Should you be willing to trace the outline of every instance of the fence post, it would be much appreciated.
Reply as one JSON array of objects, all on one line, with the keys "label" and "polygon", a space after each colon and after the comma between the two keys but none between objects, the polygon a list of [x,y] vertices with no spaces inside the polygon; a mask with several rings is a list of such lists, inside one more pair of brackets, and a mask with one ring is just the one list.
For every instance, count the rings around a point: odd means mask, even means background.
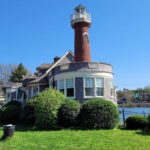
[{"label": "fence post", "polygon": [[144,110],[143,113],[144,117],[146,117]]},{"label": "fence post", "polygon": [[122,110],[123,119],[124,127],[125,125],[125,113],[123,108]]}]

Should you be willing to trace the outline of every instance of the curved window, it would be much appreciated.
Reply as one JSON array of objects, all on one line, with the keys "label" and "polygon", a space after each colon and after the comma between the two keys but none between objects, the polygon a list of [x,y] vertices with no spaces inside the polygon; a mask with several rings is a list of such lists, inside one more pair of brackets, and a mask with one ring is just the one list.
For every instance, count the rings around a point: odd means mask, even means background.
[{"label": "curved window", "polygon": [[86,77],[84,80],[84,96],[87,97],[95,97],[104,96],[104,78],[95,77],[95,78],[90,77],[92,78]]},{"label": "curved window", "polygon": [[96,96],[103,96],[104,94],[104,79],[102,78],[96,78]]},{"label": "curved window", "polygon": [[94,90],[93,92],[94,88],[94,79],[92,78],[85,78],[85,96],[94,96]]}]

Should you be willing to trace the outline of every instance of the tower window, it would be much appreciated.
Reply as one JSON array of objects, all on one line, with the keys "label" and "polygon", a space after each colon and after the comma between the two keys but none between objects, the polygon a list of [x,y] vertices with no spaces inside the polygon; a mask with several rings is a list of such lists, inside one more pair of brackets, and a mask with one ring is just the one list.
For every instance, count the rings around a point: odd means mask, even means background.
[{"label": "tower window", "polygon": [[83,33],[83,38],[85,43],[89,43],[89,40],[88,33]]}]

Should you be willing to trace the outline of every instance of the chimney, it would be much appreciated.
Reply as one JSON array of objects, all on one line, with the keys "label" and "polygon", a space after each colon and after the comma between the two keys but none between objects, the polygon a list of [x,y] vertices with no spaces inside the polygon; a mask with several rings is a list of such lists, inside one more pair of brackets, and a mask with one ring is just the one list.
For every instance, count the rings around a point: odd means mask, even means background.
[{"label": "chimney", "polygon": [[55,57],[54,58],[54,63],[55,63],[61,58],[57,56]]}]

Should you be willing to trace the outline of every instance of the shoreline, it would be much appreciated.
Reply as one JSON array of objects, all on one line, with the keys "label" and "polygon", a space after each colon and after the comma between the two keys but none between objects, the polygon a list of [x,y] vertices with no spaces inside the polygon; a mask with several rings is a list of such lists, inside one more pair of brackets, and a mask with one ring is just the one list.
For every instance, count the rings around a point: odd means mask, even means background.
[{"label": "shoreline", "polygon": [[143,107],[150,107],[150,103],[128,103],[126,104],[118,104],[118,108],[131,108],[140,107],[138,108]]}]

